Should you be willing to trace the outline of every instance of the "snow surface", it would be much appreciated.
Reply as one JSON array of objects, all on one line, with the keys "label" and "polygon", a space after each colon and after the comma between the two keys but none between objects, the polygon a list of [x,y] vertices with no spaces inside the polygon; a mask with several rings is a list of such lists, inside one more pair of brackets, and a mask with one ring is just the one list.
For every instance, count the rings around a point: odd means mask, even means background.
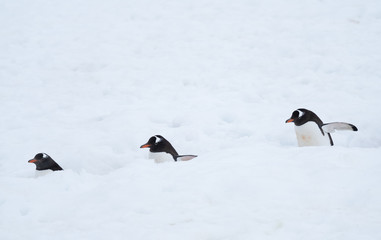
[{"label": "snow surface", "polygon": [[[288,1],[276,0],[182,0],[112,0],[106,1],[2,0],[0,4],[0,134],[0,240],[49,239],[190,239],[206,240],[239,239],[368,240],[381,239],[381,131],[379,122],[381,115],[381,2],[377,0],[292,0]],[[332,136],[336,146],[298,148],[293,126],[284,123],[294,110],[303,107],[313,111],[325,122],[342,121],[357,125],[359,132],[336,132]],[[180,154],[198,154],[192,161],[155,164],[139,146],[156,134],[160,134],[170,141]],[[35,165],[26,162],[39,152],[46,152],[66,170],[35,178]]]}]

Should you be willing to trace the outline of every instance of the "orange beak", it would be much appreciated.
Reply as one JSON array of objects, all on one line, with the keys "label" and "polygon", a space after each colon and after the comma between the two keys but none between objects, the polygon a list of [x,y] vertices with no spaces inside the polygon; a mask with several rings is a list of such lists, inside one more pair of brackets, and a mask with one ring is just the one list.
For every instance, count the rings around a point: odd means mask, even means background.
[{"label": "orange beak", "polygon": [[291,119],[286,120],[286,123],[294,122],[294,119],[291,118]]},{"label": "orange beak", "polygon": [[141,148],[148,148],[152,146],[149,144],[145,144],[140,147]]},{"label": "orange beak", "polygon": [[38,161],[36,159],[32,159],[27,162],[32,163],[34,163]]}]

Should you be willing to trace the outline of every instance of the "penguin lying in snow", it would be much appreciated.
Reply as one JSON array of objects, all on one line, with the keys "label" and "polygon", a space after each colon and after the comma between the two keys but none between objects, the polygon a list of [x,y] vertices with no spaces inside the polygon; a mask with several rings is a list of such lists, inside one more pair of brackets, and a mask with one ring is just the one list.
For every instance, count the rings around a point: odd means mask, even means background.
[{"label": "penguin lying in snow", "polygon": [[330,133],[332,133],[336,130],[347,130],[358,131],[357,127],[351,124],[342,122],[323,123],[321,119],[313,112],[303,108],[301,108],[294,111],[291,117],[285,122],[288,123],[293,122],[295,125],[295,130],[299,147],[306,146],[333,146],[334,144]]},{"label": "penguin lying in snow", "polygon": [[176,161],[180,160],[181,161],[185,161],[190,160],[198,156],[196,155],[179,155],[172,145],[165,138],[160,135],[155,135],[150,138],[147,143],[142,145],[140,148],[149,148],[150,150],[149,157],[150,159],[154,159],[156,163],[158,163],[168,161]]},{"label": "penguin lying in snow", "polygon": [[30,163],[34,163],[36,166],[36,170],[39,171],[49,170],[56,171],[63,170],[50,156],[45,153],[37,153],[34,158],[28,161]]}]

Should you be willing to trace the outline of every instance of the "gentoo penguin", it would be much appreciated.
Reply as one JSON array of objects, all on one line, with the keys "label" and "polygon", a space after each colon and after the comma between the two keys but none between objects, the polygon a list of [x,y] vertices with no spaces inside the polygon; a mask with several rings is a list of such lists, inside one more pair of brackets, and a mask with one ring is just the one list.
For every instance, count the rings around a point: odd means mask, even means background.
[{"label": "gentoo penguin", "polygon": [[35,163],[37,172],[38,171],[49,170],[56,171],[63,170],[50,156],[45,153],[37,153],[34,158],[28,161],[30,163]]},{"label": "gentoo penguin", "polygon": [[142,145],[140,148],[148,148],[150,149],[149,156],[150,159],[154,159],[156,163],[158,163],[168,161],[176,161],[180,160],[181,161],[185,161],[190,160],[198,156],[196,155],[179,155],[170,142],[160,135],[155,135],[150,138],[147,143]]},{"label": "gentoo penguin", "polygon": [[295,130],[299,147],[306,146],[333,146],[334,144],[330,133],[332,133],[336,130],[347,130],[358,131],[357,127],[351,124],[342,122],[323,123],[321,119],[313,112],[303,108],[301,108],[294,111],[291,117],[285,122],[288,123],[293,122],[295,125]]}]

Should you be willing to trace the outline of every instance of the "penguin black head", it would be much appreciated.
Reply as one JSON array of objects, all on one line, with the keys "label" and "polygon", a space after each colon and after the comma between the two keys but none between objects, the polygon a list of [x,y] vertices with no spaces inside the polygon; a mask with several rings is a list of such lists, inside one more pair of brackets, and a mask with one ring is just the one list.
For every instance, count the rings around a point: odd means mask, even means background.
[{"label": "penguin black head", "polygon": [[63,170],[50,156],[45,153],[37,153],[34,158],[28,161],[30,163],[35,163],[36,166],[36,170],[47,170],[49,169],[55,171]]},{"label": "penguin black head", "polygon": [[293,112],[291,117],[285,121],[288,123],[293,122],[296,126],[300,126],[306,123],[307,122],[311,121],[315,122],[318,126],[322,126],[323,124],[322,120],[313,112],[307,109],[301,108],[299,108]]},{"label": "penguin black head", "polygon": [[178,156],[178,154],[174,148],[170,143],[170,142],[160,135],[155,135],[150,138],[147,143],[142,145],[140,148],[149,148],[151,153],[152,152],[156,153],[163,152],[168,153],[172,155],[173,157]]}]

